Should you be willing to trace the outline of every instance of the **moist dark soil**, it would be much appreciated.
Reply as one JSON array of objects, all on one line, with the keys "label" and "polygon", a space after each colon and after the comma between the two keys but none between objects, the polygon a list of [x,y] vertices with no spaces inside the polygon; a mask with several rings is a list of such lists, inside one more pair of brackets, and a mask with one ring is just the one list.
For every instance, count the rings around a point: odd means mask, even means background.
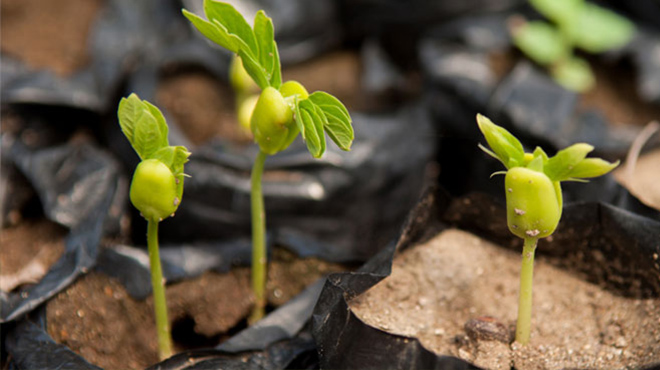
[{"label": "moist dark soil", "polygon": [[[152,298],[140,301],[131,298],[122,285],[112,278],[98,272],[91,272],[78,280],[48,303],[47,310],[48,331],[57,342],[63,343],[90,362],[106,369],[131,369],[144,368],[157,362],[157,343]],[[167,285],[166,292],[169,318],[176,352],[188,349],[213,347],[245,328],[254,302],[250,286],[250,268],[235,268],[227,273],[208,272],[196,278]],[[288,252],[278,249],[273,260],[269,265],[267,291],[268,304],[272,308],[279,306],[298,294],[307,286],[329,273],[343,271],[346,267],[314,259],[300,259]]]},{"label": "moist dark soil", "polygon": [[362,295],[350,302],[351,309],[366,323],[383,331],[418,338],[423,346],[438,354],[455,356],[487,369],[520,369],[598,368],[603,369],[637,368],[660,361],[660,299],[633,299],[619,296],[553,266],[537,256],[534,274],[532,333],[530,342],[526,347],[512,341],[517,311],[518,288],[521,257],[517,253],[504,249],[463,231],[447,230],[424,244],[407,250],[395,258],[391,275]]}]

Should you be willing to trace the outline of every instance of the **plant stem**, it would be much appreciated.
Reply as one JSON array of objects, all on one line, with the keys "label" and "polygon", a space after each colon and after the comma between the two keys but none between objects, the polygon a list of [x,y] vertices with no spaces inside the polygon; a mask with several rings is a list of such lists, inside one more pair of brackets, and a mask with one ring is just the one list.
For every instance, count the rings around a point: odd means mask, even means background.
[{"label": "plant stem", "polygon": [[248,322],[253,323],[261,319],[265,314],[266,299],[265,298],[266,276],[266,263],[267,261],[265,239],[265,218],[264,203],[262,189],[262,176],[267,155],[263,152],[259,151],[254,163],[251,175],[251,200],[252,234],[252,289],[255,296],[255,306]]},{"label": "plant stem", "polygon": [[537,238],[525,238],[522,255],[522,263],[520,279],[519,304],[516,331],[516,341],[524,345],[528,343],[530,339],[531,329],[532,299],[533,272],[534,266],[534,255],[537,244]]},{"label": "plant stem", "polygon": [[159,254],[158,237],[158,220],[148,220],[148,227],[147,238],[151,275],[157,331],[158,340],[159,356],[161,360],[171,357],[173,353],[170,332],[165,294],[165,287]]}]

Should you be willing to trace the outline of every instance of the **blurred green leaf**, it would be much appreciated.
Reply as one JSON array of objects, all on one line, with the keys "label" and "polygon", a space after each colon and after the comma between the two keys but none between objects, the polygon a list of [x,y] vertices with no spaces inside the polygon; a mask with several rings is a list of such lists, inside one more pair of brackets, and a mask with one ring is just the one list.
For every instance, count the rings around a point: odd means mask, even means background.
[{"label": "blurred green leaf", "polygon": [[537,63],[543,65],[549,65],[560,60],[570,53],[570,48],[558,30],[547,22],[539,21],[531,21],[516,27],[513,33],[513,39],[514,43],[524,54]]},{"label": "blurred green leaf", "polygon": [[584,0],[530,0],[531,5],[540,13],[557,24],[568,23],[572,23],[584,4]]},{"label": "blurred green leaf", "polygon": [[632,22],[610,10],[591,3],[585,3],[583,10],[579,12],[575,23],[575,27],[571,28],[571,36],[573,41],[576,46],[590,53],[600,53],[623,46],[631,40],[635,32],[635,28]]},{"label": "blurred green leaf", "polygon": [[578,92],[584,92],[590,90],[596,83],[594,75],[587,61],[581,58],[575,57],[570,57],[552,66],[551,71],[552,77],[560,84],[566,88]]}]

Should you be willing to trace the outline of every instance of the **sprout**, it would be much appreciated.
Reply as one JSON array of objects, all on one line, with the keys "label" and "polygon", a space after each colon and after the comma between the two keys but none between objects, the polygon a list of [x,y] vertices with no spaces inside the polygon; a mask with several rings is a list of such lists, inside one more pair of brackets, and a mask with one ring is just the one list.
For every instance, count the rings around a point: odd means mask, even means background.
[{"label": "sprout", "polygon": [[583,0],[530,0],[531,5],[540,13],[554,23],[552,24],[541,20],[527,21],[516,19],[512,23],[512,33],[514,44],[533,61],[543,66],[548,67],[553,78],[565,88],[579,92],[584,92],[595,86],[595,77],[587,61],[575,55],[573,49],[578,48],[589,53],[600,53],[624,46],[631,40],[635,31],[634,25],[627,19],[609,10]]},{"label": "sprout", "polygon": [[136,94],[132,94],[127,98],[122,98],[118,110],[118,116],[121,129],[141,160],[134,173],[130,190],[130,200],[148,222],[147,237],[158,339],[159,357],[164,360],[172,355],[172,347],[163,280],[158,244],[158,223],[168,217],[173,216],[181,202],[183,193],[184,167],[190,154],[184,146],[170,146],[168,140],[168,125],[159,109],[146,101],[140,100]]},{"label": "sprout", "polygon": [[262,91],[251,112],[251,107],[239,107],[238,111],[242,121],[246,123],[248,115],[252,134],[260,150],[255,160],[251,176],[251,202],[253,247],[252,262],[252,287],[256,300],[255,308],[250,318],[252,323],[264,316],[265,303],[266,256],[265,245],[265,216],[261,181],[266,157],[287,149],[300,133],[313,157],[320,158],[326,150],[326,134],[343,150],[350,150],[354,135],[350,116],[344,105],[336,98],[324,92],[309,93],[300,83],[293,81],[282,83],[281,69],[277,45],[275,41],[272,21],[263,10],[256,13],[252,27],[232,5],[214,0],[204,0],[204,10],[207,20],[184,9],[183,13],[198,30],[210,40],[236,54],[231,73],[232,84],[239,90],[251,85],[245,81],[245,75],[238,65],[239,59],[245,72]]},{"label": "sprout", "polygon": [[524,240],[520,285],[518,316],[516,330],[516,341],[524,345],[529,342],[531,329],[532,289],[534,254],[538,239],[550,236],[556,229],[562,213],[562,194],[560,185],[561,181],[581,181],[606,174],[616,167],[619,162],[610,163],[599,158],[586,158],[587,154],[594,149],[591,145],[582,143],[572,145],[549,158],[539,146],[531,153],[525,153],[520,141],[503,128],[496,125],[484,116],[477,114],[477,123],[490,148],[478,145],[483,151],[502,162],[507,169],[505,173],[505,187],[508,227],[511,232]]}]

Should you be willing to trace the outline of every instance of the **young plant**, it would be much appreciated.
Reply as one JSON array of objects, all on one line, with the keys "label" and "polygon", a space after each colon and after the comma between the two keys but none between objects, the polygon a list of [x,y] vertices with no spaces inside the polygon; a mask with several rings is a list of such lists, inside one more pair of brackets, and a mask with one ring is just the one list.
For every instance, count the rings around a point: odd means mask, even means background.
[{"label": "young plant", "polygon": [[619,162],[611,163],[599,158],[586,158],[587,154],[594,149],[591,145],[583,143],[574,144],[550,157],[538,146],[532,153],[525,153],[519,140],[503,128],[496,125],[484,116],[477,114],[477,123],[490,148],[479,145],[482,150],[503,164],[507,170],[494,174],[505,174],[505,187],[508,227],[511,232],[524,240],[519,297],[519,304],[516,331],[516,341],[524,345],[529,342],[531,329],[532,295],[532,286],[534,255],[538,239],[550,236],[555,230],[562,214],[562,195],[560,183],[564,181],[581,181],[606,174],[617,166]]},{"label": "young plant", "polygon": [[148,222],[147,241],[150,264],[160,360],[172,356],[172,347],[165,295],[164,282],[159,254],[158,239],[158,223],[168,217],[173,216],[182,200],[184,175],[184,166],[190,154],[184,146],[170,146],[168,140],[168,127],[162,114],[158,108],[146,101],[140,100],[136,94],[132,94],[127,98],[122,98],[119,105],[118,116],[121,129],[141,160],[134,173],[129,193],[131,202]]},{"label": "young plant", "polygon": [[242,129],[251,134],[250,124],[251,116],[259,96],[260,89],[252,79],[243,66],[243,63],[238,55],[234,55],[231,62],[229,72],[229,81],[235,93],[235,108],[237,115],[237,119]]},{"label": "young plant", "polygon": [[203,0],[206,20],[184,9],[183,13],[204,36],[237,55],[247,73],[262,91],[251,114],[250,127],[255,141],[260,149],[255,160],[251,176],[251,203],[253,248],[252,253],[252,287],[256,302],[249,322],[255,322],[264,316],[266,300],[265,294],[266,272],[265,217],[261,180],[266,157],[286,149],[300,133],[313,157],[320,158],[326,150],[326,133],[340,149],[348,151],[354,138],[351,118],[346,108],[338,99],[327,93],[319,91],[309,94],[302,84],[295,81],[282,82],[281,67],[272,21],[262,9],[256,13],[252,28],[234,7],[226,3],[210,0]]},{"label": "young plant", "polygon": [[629,42],[635,31],[634,25],[627,19],[607,9],[583,0],[530,0],[531,5],[554,24],[543,21],[524,21],[512,23],[512,33],[514,44],[533,61],[548,68],[553,78],[560,84],[568,89],[581,92],[591,89],[595,83],[595,78],[588,62],[574,54],[574,48],[595,54],[621,47]]}]

